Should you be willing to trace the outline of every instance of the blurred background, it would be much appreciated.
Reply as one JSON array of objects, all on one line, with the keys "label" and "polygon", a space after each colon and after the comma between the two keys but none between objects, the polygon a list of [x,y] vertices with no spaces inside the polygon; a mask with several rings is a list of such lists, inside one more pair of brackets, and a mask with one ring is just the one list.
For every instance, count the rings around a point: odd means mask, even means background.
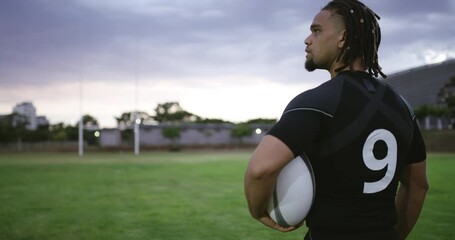
[{"label": "blurred background", "polygon": [[[21,149],[26,142],[77,141],[79,123],[82,119],[86,144],[97,146],[114,147],[133,144],[134,124],[140,125],[142,145],[153,147],[170,144],[175,141],[189,145],[203,145],[210,142],[214,145],[255,144],[274,121],[278,118],[289,100],[299,93],[316,86],[329,79],[329,74],[323,71],[309,73],[304,69],[305,55],[304,40],[310,32],[309,27],[314,16],[326,2],[305,0],[263,1],[218,0],[178,1],[144,0],[81,0],[63,1],[41,0],[1,0],[0,5],[0,116],[2,127],[0,138],[4,148]],[[455,52],[455,1],[443,0],[437,2],[406,0],[396,2],[365,0],[365,4],[369,6],[381,17],[382,41],[379,53],[380,65],[389,77],[385,80],[393,85],[408,99],[418,115],[423,129],[453,129],[453,103],[455,68],[454,62]],[[176,137],[171,138],[163,136],[162,129],[174,123],[185,123]],[[238,137],[231,129],[243,123],[250,124],[250,129]]]}]

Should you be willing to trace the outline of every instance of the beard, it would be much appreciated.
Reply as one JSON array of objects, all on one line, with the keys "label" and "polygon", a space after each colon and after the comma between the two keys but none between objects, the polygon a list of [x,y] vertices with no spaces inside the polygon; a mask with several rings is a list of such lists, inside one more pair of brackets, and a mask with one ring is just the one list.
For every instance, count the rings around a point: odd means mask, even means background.
[{"label": "beard", "polygon": [[314,61],[312,60],[314,59],[307,59],[306,63],[305,61],[305,65],[306,71],[307,69],[310,73],[311,72],[317,69],[317,67]]}]

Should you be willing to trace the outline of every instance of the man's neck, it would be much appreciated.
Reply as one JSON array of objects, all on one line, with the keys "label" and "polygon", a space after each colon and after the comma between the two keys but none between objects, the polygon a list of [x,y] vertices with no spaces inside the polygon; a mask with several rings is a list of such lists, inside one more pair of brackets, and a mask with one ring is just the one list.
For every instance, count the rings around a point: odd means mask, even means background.
[{"label": "man's neck", "polygon": [[331,77],[332,78],[336,77],[339,72],[347,70],[358,71],[365,71],[366,69],[364,62],[362,58],[358,58],[354,60],[352,64],[352,69],[349,65],[337,71],[336,70],[346,65],[345,63],[338,62],[332,65],[332,66],[329,70]]}]

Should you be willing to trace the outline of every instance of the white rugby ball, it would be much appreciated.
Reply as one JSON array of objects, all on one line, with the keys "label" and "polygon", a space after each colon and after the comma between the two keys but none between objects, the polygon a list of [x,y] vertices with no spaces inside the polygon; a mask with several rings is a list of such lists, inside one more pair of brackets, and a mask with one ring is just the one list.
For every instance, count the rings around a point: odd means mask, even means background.
[{"label": "white rugby ball", "polygon": [[312,205],[315,194],[315,185],[313,171],[309,161],[306,155],[302,154],[289,162],[281,171],[279,174],[273,194],[269,201],[268,208],[268,212],[271,218],[280,225],[286,227],[295,226],[302,222],[306,217]]}]

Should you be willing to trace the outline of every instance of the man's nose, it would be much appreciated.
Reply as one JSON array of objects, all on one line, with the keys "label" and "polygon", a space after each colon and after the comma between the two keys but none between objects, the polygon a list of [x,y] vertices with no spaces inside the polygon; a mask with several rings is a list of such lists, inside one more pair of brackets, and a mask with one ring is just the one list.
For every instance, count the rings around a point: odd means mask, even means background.
[{"label": "man's nose", "polygon": [[311,41],[310,40],[310,36],[308,36],[304,41],[304,42],[306,45],[310,45]]}]

